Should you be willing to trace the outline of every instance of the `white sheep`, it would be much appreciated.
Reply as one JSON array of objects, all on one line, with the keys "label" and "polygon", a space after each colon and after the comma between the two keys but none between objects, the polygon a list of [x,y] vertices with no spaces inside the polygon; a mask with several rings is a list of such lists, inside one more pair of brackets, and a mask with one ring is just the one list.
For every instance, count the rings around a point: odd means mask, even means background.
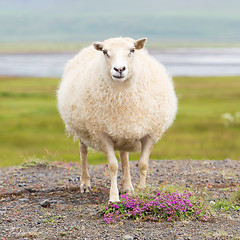
[{"label": "white sheep", "polygon": [[107,158],[110,172],[111,184],[109,201],[114,202],[119,201],[119,193],[117,185],[117,180],[118,162],[115,154],[115,150],[119,150],[122,167],[123,191],[133,191],[130,174],[129,165],[129,156],[128,152],[136,151],[141,149],[141,153],[139,162],[140,178],[139,188],[144,188],[145,186],[149,157],[153,147],[172,123],[175,117],[177,110],[177,100],[172,81],[165,69],[159,62],[149,55],[147,51],[143,49],[146,41],[145,37],[136,41],[130,38],[113,38],[100,42],[96,42],[91,46],[84,49],[67,64],[58,92],[58,106],[61,116],[65,123],[68,133],[79,139],[80,147],[81,169],[81,192],[90,190],[90,179],[87,167],[87,147],[104,152]]}]

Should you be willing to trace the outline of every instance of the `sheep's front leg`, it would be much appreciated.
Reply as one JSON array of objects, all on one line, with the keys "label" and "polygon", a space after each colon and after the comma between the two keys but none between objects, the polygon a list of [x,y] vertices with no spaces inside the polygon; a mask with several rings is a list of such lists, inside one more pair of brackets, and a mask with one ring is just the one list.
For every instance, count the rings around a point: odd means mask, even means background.
[{"label": "sheep's front leg", "polygon": [[153,147],[157,141],[149,136],[145,136],[141,141],[141,153],[139,161],[140,179],[140,181],[138,187],[141,188],[145,188],[146,186],[146,180],[148,165],[149,157],[151,153]]},{"label": "sheep's front leg", "polygon": [[90,182],[90,178],[87,167],[87,155],[88,151],[87,147],[83,142],[79,141],[80,158],[81,162],[81,173],[80,188],[81,192],[89,192],[90,188],[91,190]]},{"label": "sheep's front leg", "polygon": [[119,151],[120,158],[122,166],[122,179],[123,191],[126,192],[133,192],[134,190],[131,181],[130,171],[129,162],[129,152]]},{"label": "sheep's front leg", "polygon": [[106,155],[108,162],[110,173],[111,182],[110,193],[110,197],[109,202],[119,202],[119,193],[117,185],[117,179],[118,163],[117,159],[115,155],[114,148],[114,144],[111,138],[107,136],[103,136],[102,138],[103,150]]}]

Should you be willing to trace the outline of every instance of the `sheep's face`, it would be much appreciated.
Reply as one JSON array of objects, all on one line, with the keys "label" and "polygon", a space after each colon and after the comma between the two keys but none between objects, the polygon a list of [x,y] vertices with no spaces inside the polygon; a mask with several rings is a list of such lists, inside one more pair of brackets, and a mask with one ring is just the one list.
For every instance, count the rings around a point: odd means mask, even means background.
[{"label": "sheep's face", "polygon": [[133,62],[136,54],[136,51],[142,49],[144,46],[147,39],[145,38],[137,40],[136,41],[132,39],[128,38],[116,38],[114,39],[110,39],[103,42],[97,42],[93,43],[94,48],[99,51],[102,51],[102,55],[104,59],[104,64],[106,64],[108,73],[114,81],[123,82],[130,78],[132,74],[134,66]]}]

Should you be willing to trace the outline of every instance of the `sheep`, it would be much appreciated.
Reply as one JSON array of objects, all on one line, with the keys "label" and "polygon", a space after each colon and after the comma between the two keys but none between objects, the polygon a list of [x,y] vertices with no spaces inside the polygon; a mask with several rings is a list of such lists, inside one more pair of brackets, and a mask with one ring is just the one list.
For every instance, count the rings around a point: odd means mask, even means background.
[{"label": "sheep", "polygon": [[80,186],[81,192],[90,191],[90,178],[87,166],[87,159],[88,147],[105,153],[108,161],[111,182],[109,202],[119,202],[119,194],[117,183],[118,162],[114,151],[119,151],[120,158],[122,166],[122,184],[124,192],[130,192],[134,191],[131,179],[129,165],[129,152],[141,150],[139,162],[140,180],[138,187],[141,189],[145,188],[149,157],[153,147],[158,141],[173,122],[175,118],[177,110],[177,98],[175,94],[173,83],[164,66],[151,56],[148,53],[144,48],[147,38],[137,40],[119,37],[121,38],[113,38],[100,42],[95,42],[90,46],[81,50],[74,58],[67,63],[57,94],[59,112],[66,126],[66,131],[79,140],[79,144],[81,164],[81,175]]}]

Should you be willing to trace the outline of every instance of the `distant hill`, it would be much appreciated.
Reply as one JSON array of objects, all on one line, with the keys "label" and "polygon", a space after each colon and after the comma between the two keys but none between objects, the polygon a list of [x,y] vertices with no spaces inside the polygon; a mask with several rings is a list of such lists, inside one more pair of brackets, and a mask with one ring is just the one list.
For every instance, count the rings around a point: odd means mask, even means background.
[{"label": "distant hill", "polygon": [[87,1],[79,0],[0,0],[0,43],[39,42],[82,42],[100,40],[114,36],[147,37],[153,42],[176,43],[188,42],[205,43],[223,43],[227,44],[240,43],[240,0],[175,0],[110,0],[91,0]]}]

